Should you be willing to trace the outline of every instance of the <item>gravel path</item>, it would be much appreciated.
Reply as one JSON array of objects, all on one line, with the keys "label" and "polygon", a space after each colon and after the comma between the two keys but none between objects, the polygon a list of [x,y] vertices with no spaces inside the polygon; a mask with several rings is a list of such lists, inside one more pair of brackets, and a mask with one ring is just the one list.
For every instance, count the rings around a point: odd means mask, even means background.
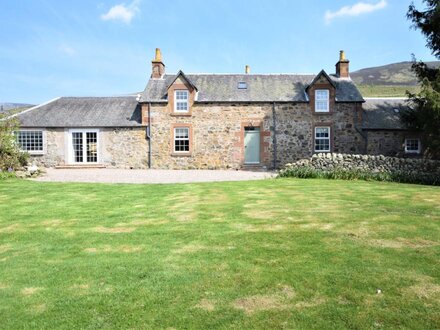
[{"label": "gravel path", "polygon": [[276,175],[274,172],[257,172],[245,171],[223,170],[136,170],[114,169],[53,169],[49,168],[45,174],[35,179],[35,181],[58,182],[88,182],[111,183],[136,183],[140,184],[145,183],[184,183],[201,182],[232,181],[258,180],[272,178]]}]

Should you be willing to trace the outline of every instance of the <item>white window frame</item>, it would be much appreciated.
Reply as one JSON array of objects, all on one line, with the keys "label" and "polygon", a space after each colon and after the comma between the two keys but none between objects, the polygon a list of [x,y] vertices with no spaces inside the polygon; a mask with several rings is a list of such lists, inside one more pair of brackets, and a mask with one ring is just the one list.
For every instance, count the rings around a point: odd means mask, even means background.
[{"label": "white window frame", "polygon": [[[330,91],[327,89],[319,89],[315,90],[315,112],[328,113],[330,110],[330,106],[329,108],[330,102],[329,103],[330,95]],[[325,109],[321,109],[318,105],[318,104],[322,105],[325,104],[326,106],[326,108]],[[325,99],[319,96],[323,94],[325,94]]]},{"label": "white window frame", "polygon": [[[178,112],[185,113],[189,112],[189,91],[187,90],[175,90],[174,93],[174,112]],[[177,98],[178,93],[182,93],[182,92],[186,94],[186,100],[182,100],[181,98],[180,102]],[[178,109],[178,104],[186,104],[186,110]]]},{"label": "white window frame", "polygon": [[[405,142],[404,140],[405,146],[405,153],[410,154],[420,154],[421,150],[421,142],[419,138],[405,138]],[[408,147],[408,141],[411,141],[409,140],[417,141],[418,147],[418,149],[416,150],[409,150]]]},{"label": "white window frame", "polygon": [[[331,152],[331,127],[327,126],[316,126],[314,129],[314,139],[313,141],[314,145],[313,147],[315,152],[321,153],[320,152],[324,153],[327,152]],[[326,140],[327,138],[317,137],[317,129],[328,129],[328,138],[329,143],[328,144],[329,146],[327,150],[316,150],[316,140]]]},{"label": "white window frame", "polygon": [[18,142],[18,136],[16,136],[17,142],[17,143],[19,146],[21,151],[29,153],[31,155],[42,155],[46,154],[47,150],[46,147],[47,145],[46,140],[47,135],[46,134],[46,130],[42,129],[34,129],[30,128],[26,129],[21,129],[21,128],[17,130],[15,134],[19,134],[21,132],[41,132],[42,136],[42,145],[43,149],[41,150],[25,150],[21,148],[21,146]]},{"label": "white window frame", "polygon": [[[101,160],[100,153],[100,130],[98,129],[69,129],[68,134],[68,158],[69,164],[79,165],[82,164],[100,164]],[[85,145],[83,145],[83,160],[86,160],[82,162],[76,162],[74,156],[73,143],[72,133],[77,133],[75,132],[79,132],[83,133],[83,144],[86,137],[86,133],[96,133],[97,135],[97,161],[95,162],[87,162],[87,157]]]},{"label": "white window frame", "polygon": [[[177,126],[179,127],[174,127],[173,142],[173,153],[180,154],[186,154],[190,153],[191,149],[191,141],[190,139],[191,137],[190,133],[191,135],[190,127],[184,126]],[[188,141],[188,151],[178,151],[176,150],[176,146],[177,134],[176,134],[178,129],[186,129],[188,133],[188,138],[179,138],[179,140],[186,141]]]}]

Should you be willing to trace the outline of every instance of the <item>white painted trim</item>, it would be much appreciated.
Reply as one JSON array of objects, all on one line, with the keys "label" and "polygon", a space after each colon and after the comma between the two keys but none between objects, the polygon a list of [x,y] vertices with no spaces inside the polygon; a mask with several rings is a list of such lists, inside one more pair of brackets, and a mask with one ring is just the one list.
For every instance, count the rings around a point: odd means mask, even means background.
[{"label": "white painted trim", "polygon": [[[316,89],[315,92],[315,112],[323,113],[327,113],[330,112],[330,91],[327,89]],[[318,92],[326,92],[327,96],[327,100],[326,98],[327,104],[327,109],[325,110],[321,110],[317,109],[317,107],[318,99],[317,101]],[[325,100],[319,100],[321,102]]]},{"label": "white painted trim", "polygon": [[[190,142],[191,134],[190,127],[186,126],[176,126],[175,128],[174,126],[173,139],[173,153],[178,154],[188,154],[190,151],[191,153],[191,140]],[[176,130],[179,129],[186,129],[188,132],[188,138],[179,138],[179,140],[185,141],[189,141],[189,150],[187,151],[176,151],[176,143],[175,145],[176,139]]]},{"label": "white painted trim", "polygon": [[[178,90],[174,90],[174,112],[179,113],[188,113],[189,111],[189,100],[190,94],[188,90],[184,89],[180,89]],[[186,92],[187,96],[186,102],[187,106],[187,110],[179,110],[177,109],[177,105],[178,101],[177,100],[177,92]],[[183,103],[183,101],[180,101],[180,103]]]},{"label": "white painted trim", "polygon": [[47,152],[47,133],[45,129],[43,128],[20,128],[16,131],[18,132],[25,131],[29,132],[30,131],[42,132],[43,151],[33,151],[23,150],[21,151],[29,153],[29,155],[45,155]]},{"label": "white painted trim", "polygon": [[[313,145],[314,152],[331,152],[331,145],[332,147],[331,140],[331,127],[329,126],[315,126],[314,130],[314,134]],[[316,150],[316,130],[319,128],[326,128],[328,129],[328,133],[329,137],[328,136],[329,142],[329,149],[327,150]],[[323,140],[323,138],[318,138],[321,140]]]},{"label": "white painted trim", "polygon": [[[100,164],[101,159],[100,150],[100,129],[89,129],[86,128],[82,129],[69,129],[68,132],[68,147],[67,151],[68,157],[67,156],[68,162],[68,164],[76,165],[81,164]],[[97,162],[87,162],[85,143],[83,146],[83,160],[86,160],[82,162],[75,162],[73,157],[74,153],[73,154],[72,134],[72,133],[76,132],[80,132],[83,133],[92,132],[97,133]],[[83,134],[83,142],[84,144],[85,134]]]},{"label": "white painted trim", "polygon": [[[405,142],[404,140],[405,146],[405,153],[408,154],[420,154],[421,152],[421,140],[418,138],[405,138]],[[408,150],[407,147],[407,141],[409,140],[414,140],[418,141],[418,149],[416,150]]]}]

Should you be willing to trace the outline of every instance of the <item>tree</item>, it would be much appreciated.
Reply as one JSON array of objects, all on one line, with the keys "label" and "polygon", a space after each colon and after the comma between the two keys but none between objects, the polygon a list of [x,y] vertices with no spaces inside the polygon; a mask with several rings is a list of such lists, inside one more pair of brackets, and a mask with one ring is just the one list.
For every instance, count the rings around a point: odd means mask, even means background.
[{"label": "tree", "polygon": [[[423,144],[426,148],[426,156],[433,158],[440,159],[440,67],[434,68],[427,65],[421,61],[417,62],[413,57],[413,62],[412,69],[415,73],[421,85],[421,89],[419,93],[414,93],[407,92],[412,107],[409,111],[402,114],[402,118],[410,128],[422,131],[422,135]],[[413,3],[410,6],[406,17],[411,20],[415,29],[420,29],[427,39],[427,47],[431,49],[433,55],[440,59],[440,0],[423,0],[426,6],[425,10],[418,10]]]},{"label": "tree", "polygon": [[16,170],[21,168],[27,164],[28,154],[21,151],[16,141],[14,133],[18,129],[18,125],[16,120],[12,119],[0,119],[0,171]]}]

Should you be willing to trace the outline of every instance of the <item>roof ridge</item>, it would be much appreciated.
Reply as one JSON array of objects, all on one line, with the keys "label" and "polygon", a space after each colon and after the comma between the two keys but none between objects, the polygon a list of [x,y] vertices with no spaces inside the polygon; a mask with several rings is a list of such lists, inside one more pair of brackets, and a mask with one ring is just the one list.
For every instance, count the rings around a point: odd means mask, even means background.
[{"label": "roof ridge", "polygon": [[132,97],[137,97],[137,95],[131,95],[132,94],[128,95],[112,96],[65,96],[59,97],[60,99],[63,98],[71,98],[71,99],[75,98],[79,99],[83,98],[115,98]]},{"label": "roof ridge", "polygon": [[365,100],[409,100],[409,98],[407,97],[364,97]]},{"label": "roof ridge", "polygon": [[248,76],[272,76],[277,75],[296,76],[314,76],[317,74],[313,73],[248,73],[250,74],[242,73],[194,73],[190,72],[192,73],[186,73],[186,75],[214,75],[212,76],[219,75],[228,75],[235,76],[233,75]]}]

